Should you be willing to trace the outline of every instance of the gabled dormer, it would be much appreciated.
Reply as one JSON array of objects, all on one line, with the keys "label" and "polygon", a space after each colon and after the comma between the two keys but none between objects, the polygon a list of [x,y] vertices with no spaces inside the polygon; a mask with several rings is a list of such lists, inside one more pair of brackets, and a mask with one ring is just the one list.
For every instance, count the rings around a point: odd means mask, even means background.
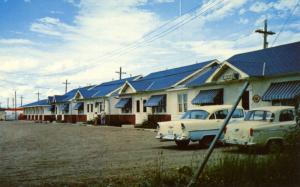
[{"label": "gabled dormer", "polygon": [[122,94],[132,94],[137,92],[135,88],[127,81],[126,81],[120,89],[119,92],[120,96]]},{"label": "gabled dormer", "polygon": [[238,80],[245,79],[249,77],[249,75],[244,72],[226,61],[222,63],[218,70],[217,70],[208,78],[206,82],[208,83],[211,82],[222,82]]}]

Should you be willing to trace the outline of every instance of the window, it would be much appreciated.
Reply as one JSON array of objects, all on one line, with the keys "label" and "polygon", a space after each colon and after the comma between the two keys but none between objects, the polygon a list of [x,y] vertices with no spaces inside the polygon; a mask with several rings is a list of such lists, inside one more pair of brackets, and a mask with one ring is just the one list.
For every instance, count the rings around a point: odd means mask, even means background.
[{"label": "window", "polygon": [[132,111],[132,99],[130,98],[128,102],[122,109],[122,113],[131,113]]},{"label": "window", "polygon": [[268,111],[256,110],[252,110],[254,111],[249,111],[246,116],[245,121],[265,121],[274,119],[274,114]]},{"label": "window", "polygon": [[233,114],[232,117],[233,118],[243,118],[244,116],[244,111],[241,109],[236,109]]},{"label": "window", "polygon": [[164,95],[161,101],[160,101],[158,106],[154,107],[152,107],[153,114],[154,113],[165,113],[166,111],[166,95]]},{"label": "window", "polygon": [[89,114],[89,104],[87,104],[87,111]]},{"label": "window", "polygon": [[90,104],[90,107],[92,113],[93,111],[93,104]]},{"label": "window", "polygon": [[140,112],[140,100],[137,100],[136,103],[136,112]]},{"label": "window", "polygon": [[187,110],[187,94],[183,93],[185,94],[178,94],[178,111],[181,112],[186,112]]},{"label": "window", "polygon": [[209,113],[207,111],[201,110],[190,110],[186,112],[182,117],[182,119],[206,119],[208,117]]},{"label": "window", "polygon": [[293,121],[294,119],[294,114],[292,110],[284,110],[280,113],[279,120],[280,122],[289,121]]},{"label": "window", "polygon": [[143,111],[144,113],[147,112],[147,107],[145,105],[147,101],[148,100],[143,100]]},{"label": "window", "polygon": [[224,110],[222,110],[215,112],[215,115],[216,119],[225,119],[228,114],[228,110],[226,109]]}]

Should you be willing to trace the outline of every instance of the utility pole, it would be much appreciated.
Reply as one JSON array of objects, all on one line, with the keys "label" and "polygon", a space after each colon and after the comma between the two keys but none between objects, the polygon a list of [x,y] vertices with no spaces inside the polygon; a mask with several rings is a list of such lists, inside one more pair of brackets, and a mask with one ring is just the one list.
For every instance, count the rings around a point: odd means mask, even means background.
[{"label": "utility pole", "polygon": [[15,120],[17,120],[17,109],[16,111],[17,105],[17,98],[16,91],[15,89],[15,93],[14,97],[15,95],[14,101],[16,102],[14,102],[15,116]]},{"label": "utility pole", "polygon": [[40,99],[40,95],[41,93],[39,91],[36,93],[38,97],[38,102]]},{"label": "utility pole", "polygon": [[267,19],[265,19],[264,22],[264,30],[260,29],[258,29],[254,32],[258,33],[263,34],[264,41],[263,45],[263,49],[266,49],[268,47],[267,36],[270,35],[274,35],[275,33],[276,32],[268,31],[267,26]]},{"label": "utility pole", "polygon": [[67,78],[66,81],[61,84],[65,84],[65,93],[67,93],[67,88],[69,84],[70,84],[72,83],[68,82]]},{"label": "utility pole", "polygon": [[119,80],[123,79],[122,78],[122,75],[125,74],[126,74],[126,72],[122,72],[122,67],[120,67],[120,70],[115,72],[115,73],[119,74]]},{"label": "utility pole", "polygon": [[7,98],[7,109],[9,109],[9,98]]},{"label": "utility pole", "polygon": [[0,108],[1,110],[1,106],[2,102],[0,102]]},{"label": "utility pole", "polygon": [[22,105],[24,97],[21,95],[20,97],[21,101],[20,105],[21,104],[20,106],[22,107]]}]

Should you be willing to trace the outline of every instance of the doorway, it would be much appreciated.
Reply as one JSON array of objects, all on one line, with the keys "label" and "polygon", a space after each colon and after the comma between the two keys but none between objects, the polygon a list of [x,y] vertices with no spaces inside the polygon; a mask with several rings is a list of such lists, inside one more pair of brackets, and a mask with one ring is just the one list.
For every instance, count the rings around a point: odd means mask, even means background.
[{"label": "doorway", "polygon": [[245,91],[242,96],[242,106],[244,109],[245,110],[249,110],[250,106],[249,108],[249,91]]}]

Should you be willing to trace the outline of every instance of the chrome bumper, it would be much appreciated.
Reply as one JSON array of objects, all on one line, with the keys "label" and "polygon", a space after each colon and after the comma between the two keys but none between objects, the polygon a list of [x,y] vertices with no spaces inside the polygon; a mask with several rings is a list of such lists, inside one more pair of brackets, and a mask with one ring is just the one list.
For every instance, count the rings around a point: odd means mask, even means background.
[{"label": "chrome bumper", "polygon": [[162,135],[164,134],[158,134],[156,137],[156,138],[161,140],[164,141],[169,141],[182,140],[186,140],[189,138],[185,136],[182,136],[174,134]]}]

